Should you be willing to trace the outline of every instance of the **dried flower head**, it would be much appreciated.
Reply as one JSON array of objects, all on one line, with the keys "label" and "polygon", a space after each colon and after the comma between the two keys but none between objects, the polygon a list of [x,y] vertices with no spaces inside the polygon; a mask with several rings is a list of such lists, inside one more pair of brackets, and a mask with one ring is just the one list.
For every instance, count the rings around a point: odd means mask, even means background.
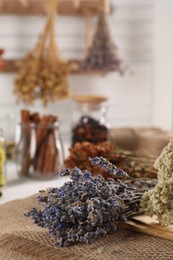
[{"label": "dried flower head", "polygon": [[[124,169],[124,171],[128,173],[131,177],[138,178],[152,178],[152,179],[157,177],[157,171],[153,168],[154,158],[144,157],[140,156],[132,152],[123,150],[113,145],[109,142],[103,142],[96,145],[89,142],[83,142],[81,143],[76,143],[69,151],[69,155],[64,162],[66,167],[72,168],[76,166],[82,170],[86,170],[90,171],[94,175],[98,175],[98,169],[97,165],[91,165],[88,159],[90,157],[98,157],[102,156],[118,167]],[[99,173],[105,178],[114,178],[114,175],[112,175],[102,167],[99,169]]]},{"label": "dried flower head", "polygon": [[172,177],[173,177],[173,139],[171,139],[168,144],[163,150],[157,160],[155,161],[154,166],[158,171],[158,179],[159,181],[164,180],[166,180]]},{"label": "dried flower head", "polygon": [[145,193],[144,194],[142,198],[141,204],[144,209],[149,216],[151,216],[156,215],[161,225],[166,226],[167,226],[172,223],[173,223],[173,139],[171,139],[169,143],[163,150],[161,154],[155,163],[155,167],[158,169],[158,183],[155,187],[155,188]]}]

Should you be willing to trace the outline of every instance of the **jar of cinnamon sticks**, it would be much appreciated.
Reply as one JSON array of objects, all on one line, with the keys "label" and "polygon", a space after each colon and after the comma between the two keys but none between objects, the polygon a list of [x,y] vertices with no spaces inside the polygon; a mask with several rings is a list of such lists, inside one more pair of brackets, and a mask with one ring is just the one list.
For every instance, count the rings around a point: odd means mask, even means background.
[{"label": "jar of cinnamon sticks", "polygon": [[17,128],[17,134],[19,142],[18,143],[18,154],[17,159],[18,163],[18,170],[21,175],[30,177],[43,178],[51,178],[58,175],[59,168],[63,166],[63,162],[64,158],[63,148],[60,136],[59,129],[59,122],[57,117],[50,115],[41,117],[38,113],[29,114],[31,113],[27,110],[21,110],[21,122]]}]

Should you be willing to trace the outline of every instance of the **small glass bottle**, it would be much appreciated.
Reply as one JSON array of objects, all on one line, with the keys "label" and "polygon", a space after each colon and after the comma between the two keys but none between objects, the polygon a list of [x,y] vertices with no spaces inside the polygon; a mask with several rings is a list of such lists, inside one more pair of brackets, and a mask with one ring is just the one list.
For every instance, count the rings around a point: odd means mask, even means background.
[{"label": "small glass bottle", "polygon": [[5,149],[5,141],[2,129],[0,129],[0,187],[4,186],[6,184],[5,171],[5,160],[6,156]]},{"label": "small glass bottle", "polygon": [[18,170],[19,174],[23,176],[30,177],[48,179],[57,176],[59,172],[59,168],[63,166],[64,156],[64,152],[60,134],[59,127],[59,121],[53,124],[43,125],[31,123],[26,125],[20,124],[18,125],[16,133],[16,140],[18,144],[17,147],[17,158]]},{"label": "small glass bottle", "polygon": [[106,100],[107,102],[107,97],[103,96],[76,96],[75,95],[74,100],[76,104],[76,108],[74,112],[73,122],[72,129],[72,145],[73,147],[76,142],[85,142],[83,141],[94,143],[92,144],[97,144],[108,140],[109,138],[109,131],[110,125],[107,121],[107,107],[105,104]]}]

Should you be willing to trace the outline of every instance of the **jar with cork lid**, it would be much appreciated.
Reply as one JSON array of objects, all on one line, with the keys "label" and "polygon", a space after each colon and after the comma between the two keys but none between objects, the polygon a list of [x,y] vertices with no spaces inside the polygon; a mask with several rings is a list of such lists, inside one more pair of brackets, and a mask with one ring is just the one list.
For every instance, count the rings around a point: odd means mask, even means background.
[{"label": "jar with cork lid", "polygon": [[75,143],[80,142],[90,142],[94,144],[102,143],[103,142],[108,140],[109,138],[109,131],[110,125],[107,120],[107,107],[106,103],[108,99],[107,97],[103,96],[89,96],[84,95],[80,96],[74,96],[73,99],[75,103],[75,109],[73,114],[72,133],[72,145],[73,147]]}]

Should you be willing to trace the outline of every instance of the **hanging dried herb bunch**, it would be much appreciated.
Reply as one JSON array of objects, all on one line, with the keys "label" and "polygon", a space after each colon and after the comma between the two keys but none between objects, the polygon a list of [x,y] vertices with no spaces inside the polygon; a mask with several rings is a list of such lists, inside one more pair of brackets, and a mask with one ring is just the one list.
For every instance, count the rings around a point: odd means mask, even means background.
[{"label": "hanging dried herb bunch", "polygon": [[136,187],[130,184],[128,175],[122,170],[118,169],[104,158],[100,157],[95,157],[97,158],[90,159],[91,163],[105,168],[110,174],[116,176],[115,180],[111,179],[105,180],[99,173],[99,167],[98,170],[98,175],[94,178],[89,171],[82,171],[78,168],[75,168],[71,171],[67,169],[61,171],[61,175],[70,175],[71,181],[67,182],[60,188],[51,188],[43,192],[43,194],[37,197],[40,205],[41,205],[42,209],[38,209],[34,208],[25,215],[33,219],[38,226],[49,229],[49,233],[54,239],[55,245],[62,246],[67,246],[76,242],[85,243],[92,243],[97,238],[117,230],[118,223],[126,221],[126,218],[139,210],[140,203],[140,199],[145,190],[136,188]]},{"label": "hanging dried herb bunch", "polygon": [[154,165],[155,167],[158,171],[158,183],[155,188],[145,193],[144,194],[142,198],[142,206],[146,212],[147,215],[151,216],[156,215],[161,225],[166,226],[173,223],[173,139],[171,139],[169,143],[163,150],[161,154],[157,160],[156,160]]},{"label": "hanging dried herb bunch", "polygon": [[[69,155],[64,162],[67,167],[72,168],[76,166],[83,170],[89,170],[93,175],[97,175],[98,170],[96,166],[90,165],[88,158],[90,157],[101,156],[106,158],[112,163],[125,170],[131,177],[138,178],[157,178],[157,171],[153,168],[154,159],[147,157],[143,157],[129,151],[125,151],[118,148],[114,146],[109,142],[104,142],[96,145],[88,142],[84,142],[82,143],[76,143],[69,151]],[[111,177],[109,173],[102,168],[100,172],[105,179]]]},{"label": "hanging dried herb bunch", "polygon": [[89,49],[85,59],[84,60],[81,64],[80,67],[80,71],[84,72],[91,71],[101,71],[104,73],[114,71],[120,72],[118,73],[123,74],[125,70],[122,60],[119,58],[116,45],[115,45],[111,36],[110,30],[105,13],[101,10],[98,18],[96,31],[94,36],[93,37],[92,45]]},{"label": "hanging dried herb bunch", "polygon": [[66,62],[60,58],[59,50],[56,45],[55,28],[55,21],[57,5],[60,0],[47,0],[47,22],[43,31],[36,46],[33,51],[28,54],[23,60],[20,70],[15,81],[15,89],[14,91],[18,99],[23,101],[28,104],[32,104],[36,99],[41,99],[44,105],[46,105],[50,102],[54,102],[60,100],[69,96],[69,89],[68,84],[67,75],[69,68]]}]

